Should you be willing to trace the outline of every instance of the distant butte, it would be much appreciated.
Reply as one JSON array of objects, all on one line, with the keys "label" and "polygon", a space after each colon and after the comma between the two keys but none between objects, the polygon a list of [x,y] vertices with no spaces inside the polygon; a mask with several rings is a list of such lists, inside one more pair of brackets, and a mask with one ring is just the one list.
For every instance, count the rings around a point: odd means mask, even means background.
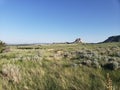
[{"label": "distant butte", "polygon": [[81,38],[77,38],[73,43],[82,43]]},{"label": "distant butte", "polygon": [[120,42],[120,35],[118,35],[116,36],[107,37],[109,38],[107,40],[103,41],[103,43],[112,42]]}]

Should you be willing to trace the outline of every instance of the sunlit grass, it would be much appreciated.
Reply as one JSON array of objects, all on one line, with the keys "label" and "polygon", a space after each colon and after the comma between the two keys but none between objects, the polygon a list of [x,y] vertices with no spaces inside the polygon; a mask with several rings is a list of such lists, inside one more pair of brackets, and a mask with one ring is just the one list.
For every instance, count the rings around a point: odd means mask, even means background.
[{"label": "sunlit grass", "polygon": [[93,64],[87,63],[89,66],[80,64],[84,61],[86,63],[87,60],[94,62],[98,62],[100,66],[101,65],[105,63],[104,57],[105,58],[110,59],[114,57],[117,62],[119,63],[120,57],[115,54],[115,53],[120,51],[120,43],[108,43],[106,44],[61,44],[47,45],[33,46],[29,46],[29,48],[25,49],[27,47],[21,46],[23,48],[19,48],[19,46],[8,46],[11,50],[9,52],[5,52],[0,54],[0,90],[105,90],[106,80],[106,73],[110,73],[111,78],[113,82],[113,87],[117,90],[119,90],[120,86],[120,71],[118,70],[109,70],[102,68],[104,67],[98,68],[96,68],[91,65]]}]

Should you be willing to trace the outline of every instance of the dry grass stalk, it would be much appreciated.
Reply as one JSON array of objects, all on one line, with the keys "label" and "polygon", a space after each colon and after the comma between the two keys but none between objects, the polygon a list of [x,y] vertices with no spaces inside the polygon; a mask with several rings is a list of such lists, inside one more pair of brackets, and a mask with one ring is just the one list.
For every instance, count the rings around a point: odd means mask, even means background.
[{"label": "dry grass stalk", "polygon": [[109,73],[107,73],[107,79],[106,86],[106,90],[113,90],[112,87],[113,89],[112,82],[112,81],[110,77]]}]

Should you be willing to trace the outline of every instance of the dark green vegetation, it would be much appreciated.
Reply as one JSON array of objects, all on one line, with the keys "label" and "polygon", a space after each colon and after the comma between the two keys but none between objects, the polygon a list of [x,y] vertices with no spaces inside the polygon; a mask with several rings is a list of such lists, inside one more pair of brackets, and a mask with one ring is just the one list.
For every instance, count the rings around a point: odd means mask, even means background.
[{"label": "dark green vegetation", "polygon": [[0,90],[105,90],[106,86],[106,74],[109,73],[113,83],[113,88],[116,90],[120,90],[120,43],[105,43],[101,44],[59,44],[43,45],[23,46],[8,46],[5,48],[9,48],[9,52],[4,52],[0,54]]},{"label": "dark green vegetation", "polygon": [[0,42],[0,53],[2,53],[4,51],[5,47],[5,43],[1,41]]}]

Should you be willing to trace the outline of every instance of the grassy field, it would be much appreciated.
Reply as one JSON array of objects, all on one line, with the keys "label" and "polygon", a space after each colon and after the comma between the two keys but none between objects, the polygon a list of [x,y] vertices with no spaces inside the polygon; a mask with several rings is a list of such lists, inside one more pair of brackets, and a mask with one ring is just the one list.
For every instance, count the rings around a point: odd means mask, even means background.
[{"label": "grassy field", "polygon": [[106,43],[102,44],[55,44],[41,45],[21,46],[6,46],[7,50],[2,53],[0,53],[0,90],[106,90],[106,86],[107,82],[106,78],[106,74],[109,73],[112,81],[112,85],[114,90],[120,90],[120,43]]}]

